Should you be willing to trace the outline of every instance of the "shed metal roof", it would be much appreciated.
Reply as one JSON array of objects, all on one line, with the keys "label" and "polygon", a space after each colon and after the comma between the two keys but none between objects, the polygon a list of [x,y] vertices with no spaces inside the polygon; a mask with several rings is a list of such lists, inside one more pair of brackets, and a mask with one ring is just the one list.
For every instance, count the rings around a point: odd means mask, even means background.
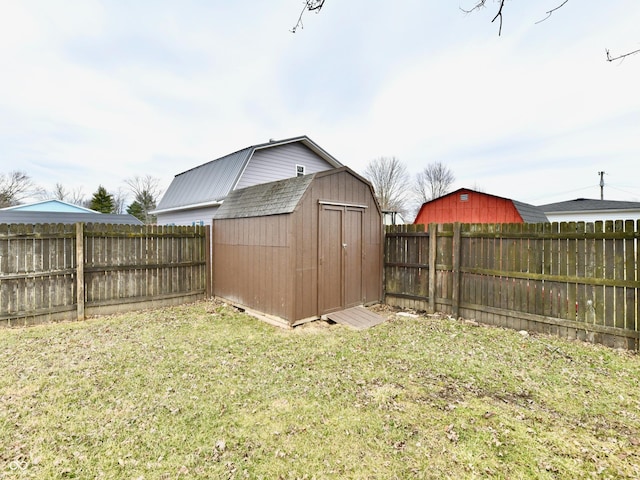
[{"label": "shed metal roof", "polygon": [[579,198],[578,199],[567,201],[541,205],[538,207],[545,212],[582,212],[593,211],[616,210],[636,210],[640,209],[640,202],[639,202],[604,200]]},{"label": "shed metal roof", "polygon": [[247,164],[256,150],[265,149],[296,142],[300,142],[336,168],[343,165],[318,145],[306,136],[301,136],[282,140],[268,142],[248,147],[198,166],[176,175],[157,207],[154,214],[177,210],[220,204],[234,188],[237,184]]},{"label": "shed metal roof", "polygon": [[106,214],[86,212],[45,212],[31,211],[9,210],[0,210],[0,224],[45,224],[54,223],[71,224],[80,222],[85,223],[123,224],[144,225],[141,221],[132,215],[126,214]]}]

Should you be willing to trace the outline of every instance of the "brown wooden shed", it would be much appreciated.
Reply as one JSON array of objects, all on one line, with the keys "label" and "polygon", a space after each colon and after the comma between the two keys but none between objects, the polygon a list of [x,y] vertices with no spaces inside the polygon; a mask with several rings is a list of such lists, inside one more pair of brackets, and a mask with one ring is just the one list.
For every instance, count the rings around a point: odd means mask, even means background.
[{"label": "brown wooden shed", "polygon": [[345,167],[254,186],[232,192],[225,200],[213,220],[213,283],[214,295],[267,318],[292,326],[319,318],[323,315],[357,305],[377,303],[382,299],[382,219],[381,212],[370,183],[348,168]]}]

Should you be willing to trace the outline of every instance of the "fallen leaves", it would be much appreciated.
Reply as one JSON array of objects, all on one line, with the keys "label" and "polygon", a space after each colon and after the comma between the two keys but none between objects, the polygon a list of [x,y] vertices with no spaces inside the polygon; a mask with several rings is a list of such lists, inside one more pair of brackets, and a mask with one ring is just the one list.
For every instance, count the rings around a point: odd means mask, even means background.
[{"label": "fallen leaves", "polygon": [[445,433],[448,440],[454,443],[458,442],[459,438],[459,436],[455,430],[454,424],[449,424],[445,429]]},{"label": "fallen leaves", "polygon": [[640,375],[637,356],[535,335],[544,342],[514,332],[436,316],[402,316],[366,333],[326,327],[311,335],[275,330],[231,310],[217,309],[214,322],[205,304],[90,321],[85,323],[0,332],[0,355],[4,369],[0,384],[0,435],[9,447],[0,453],[0,478],[12,461],[27,462],[29,475],[42,478],[81,476],[85,478],[260,478],[384,478],[386,471],[404,479],[429,471],[434,478],[482,476],[521,478],[606,475],[639,479],[640,399],[637,382]]}]

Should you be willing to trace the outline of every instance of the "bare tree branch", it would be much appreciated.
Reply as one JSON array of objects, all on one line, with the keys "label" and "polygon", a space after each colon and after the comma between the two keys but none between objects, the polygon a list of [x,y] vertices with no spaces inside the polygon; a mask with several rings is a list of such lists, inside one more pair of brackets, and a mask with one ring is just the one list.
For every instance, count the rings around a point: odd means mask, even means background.
[{"label": "bare tree branch", "polygon": [[125,183],[129,186],[130,191],[133,193],[134,197],[145,194],[150,195],[155,202],[162,193],[162,189],[160,186],[160,179],[148,174],[144,176],[136,175],[130,178],[125,179]]},{"label": "bare tree branch", "polygon": [[77,187],[77,188],[69,192],[69,203],[71,203],[80,206],[85,206],[87,202],[87,201],[81,187]]},{"label": "bare tree branch", "polygon": [[399,212],[403,215],[406,211],[406,205],[408,192],[409,176],[405,166],[397,157],[379,157],[369,162],[364,172],[364,176],[369,180],[374,188],[375,193],[382,210]]},{"label": "bare tree branch", "polygon": [[500,5],[498,12],[494,18],[492,19],[492,23],[499,17],[500,20],[499,25],[499,31],[498,35],[500,36],[501,34],[503,17],[502,12],[502,8],[503,10],[505,0],[501,0]]},{"label": "bare tree branch", "polygon": [[606,53],[606,59],[608,62],[612,62],[616,60],[623,59],[628,56],[640,53],[640,49],[633,51],[620,55],[613,57],[610,54],[610,52],[607,48]]},{"label": "bare tree branch", "polygon": [[[623,59],[634,54],[640,53],[640,49],[629,52],[621,55],[611,56],[610,52],[607,48],[606,53],[606,60],[610,62]],[[500,0],[498,11],[492,20],[492,22],[499,18],[500,22],[498,35],[501,35],[503,15],[503,8],[506,0]],[[475,4],[469,9],[459,8],[464,12],[468,14],[487,6],[486,5],[486,0],[475,0]],[[555,7],[546,12],[546,16],[542,19],[534,23],[538,24],[546,20],[555,12],[567,4],[569,0],[563,0]]]},{"label": "bare tree branch", "polygon": [[564,0],[561,4],[554,8],[546,12],[546,17],[535,23],[538,24],[546,20],[551,16],[553,12],[559,9],[566,4],[569,0]]},{"label": "bare tree branch", "polygon": [[485,6],[486,0],[480,0],[470,9],[468,9],[468,10],[461,7],[459,7],[463,12],[468,14]]},{"label": "bare tree branch", "polygon": [[[296,32],[298,28],[304,28],[302,21],[302,17],[306,11],[314,11],[317,13],[324,7],[325,0],[304,0],[302,9],[297,22],[291,30],[292,34]],[[499,5],[498,10],[491,22],[495,22],[499,18],[499,28],[498,35],[501,36],[503,21],[503,10],[506,0],[499,0]],[[607,48],[606,53],[607,61],[611,62],[622,59],[640,52],[640,49],[636,50],[620,55],[613,57]],[[461,11],[468,14],[485,7],[487,0],[475,0],[474,4],[470,9],[466,9],[459,7]],[[562,0],[560,4],[546,12],[546,16],[535,23],[538,24],[545,21],[555,12],[567,4],[569,0]]]},{"label": "bare tree branch", "polygon": [[38,190],[29,176],[25,172],[16,170],[8,173],[9,174],[0,173],[0,208],[18,205],[25,198]]},{"label": "bare tree branch", "polygon": [[[498,35],[500,36],[501,34],[503,19],[503,8],[505,4],[505,0],[500,0],[498,11],[492,20],[492,24],[496,19],[499,19],[499,31]],[[461,10],[466,13],[470,13],[486,6],[486,0],[477,0],[476,4],[470,9],[464,9],[460,7]],[[546,17],[535,23],[537,24],[542,22],[549,18],[552,14],[554,12],[564,6],[570,0],[565,0],[556,7],[546,12]]]},{"label": "bare tree branch", "polygon": [[455,179],[453,172],[445,165],[441,162],[435,162],[428,165],[420,172],[415,175],[414,182],[412,188],[414,194],[421,205],[424,203],[444,195],[448,192]]},{"label": "bare tree branch", "polygon": [[[506,0],[500,0],[500,5],[497,13],[492,20],[492,24],[498,17],[500,21],[499,24],[499,36],[501,35],[502,23],[503,18],[502,11]],[[471,9],[467,10],[460,7],[461,10],[466,13],[470,13],[481,8],[485,7],[486,0],[478,0],[477,2]]]},{"label": "bare tree branch", "polygon": [[110,193],[113,200],[113,209],[112,213],[119,214],[123,214],[125,209],[125,204],[127,200],[127,193],[125,189],[120,187],[114,192]]},{"label": "bare tree branch", "polygon": [[156,208],[157,201],[162,192],[159,179],[150,175],[142,177],[137,175],[133,177],[125,179],[125,183],[129,186],[130,190],[134,195],[134,200],[127,210],[128,214],[132,212],[128,211],[133,208],[137,212],[136,216],[146,224],[156,222],[156,217],[148,213]]},{"label": "bare tree branch", "polygon": [[317,13],[321,10],[324,4],[325,0],[304,0],[304,5],[297,22],[291,30],[292,33],[296,33],[297,28],[304,28],[302,21],[302,17],[306,11],[314,11]]}]

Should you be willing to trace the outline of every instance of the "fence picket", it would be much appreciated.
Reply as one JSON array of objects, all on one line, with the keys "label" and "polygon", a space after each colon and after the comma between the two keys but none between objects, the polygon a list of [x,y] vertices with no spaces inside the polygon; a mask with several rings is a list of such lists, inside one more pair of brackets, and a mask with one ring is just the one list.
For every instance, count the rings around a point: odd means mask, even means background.
[{"label": "fence picket", "polygon": [[[630,220],[625,222],[624,229],[625,233],[624,248],[625,263],[624,270],[624,277],[627,282],[638,282],[637,271],[635,260],[636,246],[633,236],[635,232],[634,227],[634,221]],[[628,330],[636,331],[636,304],[638,303],[637,294],[637,289],[627,286],[625,289],[625,321],[624,328]],[[637,348],[636,343],[633,339],[628,339],[625,347],[630,349]]]},{"label": "fence picket", "polygon": [[[401,303],[395,295],[416,300],[418,304],[429,305],[429,309],[470,316],[480,321],[516,328],[527,328],[571,338],[577,338],[628,348],[638,348],[640,310],[638,306],[639,279],[636,271],[640,258],[638,250],[640,221],[587,223],[581,222],[521,225],[497,224],[459,225],[460,240],[456,246],[458,225],[429,225],[434,258],[429,257],[429,265],[433,264],[434,293],[428,298],[419,281],[406,282],[406,278],[413,278],[422,258],[410,251],[414,248],[423,248],[419,235],[396,232],[392,240],[387,239],[384,244],[389,248],[396,242],[404,244],[403,261],[395,263],[393,282],[387,277],[385,287],[387,304]],[[385,258],[393,258],[388,251]]]},{"label": "fence picket", "polygon": [[[173,304],[183,300],[201,298],[205,295],[207,263],[205,227],[187,227],[179,229],[164,229],[156,227],[85,224],[77,232],[75,225],[51,224],[35,225],[4,225],[0,226],[0,325],[22,325],[62,319],[83,318],[82,302],[88,315],[103,314],[151,305]],[[163,250],[156,247],[160,240],[165,246]],[[161,281],[163,274],[168,281]]]}]

